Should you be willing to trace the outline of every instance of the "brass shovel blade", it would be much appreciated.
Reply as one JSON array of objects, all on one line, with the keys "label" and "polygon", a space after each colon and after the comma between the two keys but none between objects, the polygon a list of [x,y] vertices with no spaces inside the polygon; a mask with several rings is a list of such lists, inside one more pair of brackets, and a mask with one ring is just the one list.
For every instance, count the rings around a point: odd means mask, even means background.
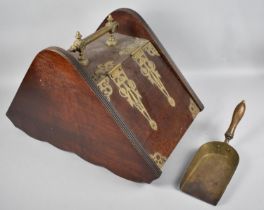
[{"label": "brass shovel blade", "polygon": [[180,189],[184,192],[202,200],[211,204],[216,205],[220,199],[226,188],[231,178],[235,171],[239,161],[239,156],[235,149],[226,143],[222,142],[214,141],[202,145],[194,157],[191,163],[187,169],[184,175],[180,185]]}]

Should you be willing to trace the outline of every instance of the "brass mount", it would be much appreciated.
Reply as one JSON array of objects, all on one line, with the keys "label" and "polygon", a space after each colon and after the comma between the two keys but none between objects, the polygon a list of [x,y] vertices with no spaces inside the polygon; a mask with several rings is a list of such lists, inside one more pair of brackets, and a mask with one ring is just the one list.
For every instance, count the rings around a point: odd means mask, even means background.
[{"label": "brass mount", "polygon": [[89,62],[87,58],[85,57],[84,52],[85,49],[87,45],[100,37],[107,33],[109,33],[109,37],[106,41],[106,45],[110,47],[113,46],[117,45],[117,41],[114,35],[118,26],[118,24],[113,18],[110,14],[107,19],[107,22],[104,27],[100,29],[94,33],[82,39],[82,36],[80,32],[78,31],[77,31],[75,36],[75,40],[71,46],[69,50],[69,51],[73,52],[77,52],[79,53],[78,58],[79,62],[84,65],[88,65]]}]

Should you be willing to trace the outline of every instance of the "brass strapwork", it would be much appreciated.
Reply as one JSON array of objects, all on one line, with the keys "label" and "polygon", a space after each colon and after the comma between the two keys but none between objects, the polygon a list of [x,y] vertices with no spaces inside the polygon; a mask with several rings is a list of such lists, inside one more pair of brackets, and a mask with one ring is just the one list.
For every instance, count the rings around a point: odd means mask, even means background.
[{"label": "brass strapwork", "polygon": [[136,85],[134,81],[128,78],[121,64],[120,64],[116,66],[108,73],[108,74],[119,90],[119,93],[122,97],[126,99],[130,106],[137,109],[146,119],[149,123],[150,127],[154,130],[158,129],[157,123],[153,120],[142,102],[142,97],[138,90]]},{"label": "brass strapwork", "polygon": [[196,104],[192,99],[191,97],[189,100],[189,110],[191,114],[193,119],[195,118],[200,111],[200,110]]},{"label": "brass strapwork", "polygon": [[93,81],[96,83],[99,89],[107,99],[109,101],[111,100],[111,96],[113,92],[113,88],[110,83],[110,79],[115,84],[119,91],[119,95],[124,98],[125,98],[129,105],[134,108],[138,110],[145,118],[149,123],[150,127],[154,130],[158,130],[158,126],[155,120],[153,120],[147,110],[142,101],[142,96],[139,91],[134,81],[129,79],[122,66],[122,64],[116,64],[111,60],[104,63],[98,65],[92,77]]},{"label": "brass strapwork", "polygon": [[95,82],[100,90],[104,95],[107,99],[109,102],[110,100],[110,96],[112,95],[113,91],[113,89],[110,84],[110,80],[108,76],[108,72],[112,70],[115,66],[115,65],[114,61],[109,61],[103,64],[99,64],[96,69],[93,75],[92,76],[93,81]]},{"label": "brass strapwork", "polygon": [[143,46],[143,47],[136,50],[137,51],[132,52],[132,59],[137,63],[140,68],[140,70],[141,74],[147,78],[151,83],[153,85],[157,87],[167,99],[170,106],[175,107],[175,101],[170,95],[161,80],[161,76],[158,71],[154,62],[149,59],[146,55],[145,52],[152,56],[160,56],[158,52],[153,45],[149,42]]},{"label": "brass strapwork", "polygon": [[151,159],[155,162],[157,166],[161,169],[165,163],[167,159],[167,158],[160,153],[158,152],[153,153],[155,154],[151,154],[149,155]]},{"label": "brass strapwork", "polygon": [[94,33],[82,39],[82,36],[80,32],[78,30],[75,37],[75,40],[71,46],[69,50],[69,51],[73,52],[77,52],[79,53],[78,58],[79,62],[84,65],[88,65],[89,62],[87,58],[85,57],[84,52],[85,49],[87,45],[95,40],[100,37],[107,33],[109,33],[110,34],[108,40],[107,38],[106,45],[108,46],[112,46],[116,45],[117,42],[115,36],[114,38],[114,34],[117,28],[118,24],[116,21],[114,21],[111,15],[109,15],[107,21],[107,22],[104,27],[100,29]]}]

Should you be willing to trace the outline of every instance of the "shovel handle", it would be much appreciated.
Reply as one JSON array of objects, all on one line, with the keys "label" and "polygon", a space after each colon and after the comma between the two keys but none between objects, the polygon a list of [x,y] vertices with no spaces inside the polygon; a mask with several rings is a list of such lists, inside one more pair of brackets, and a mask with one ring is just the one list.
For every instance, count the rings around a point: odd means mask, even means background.
[{"label": "shovel handle", "polygon": [[225,142],[228,143],[234,136],[235,130],[237,126],[244,114],[246,109],[245,101],[244,100],[240,102],[236,107],[233,113],[232,119],[229,127],[225,134]]}]

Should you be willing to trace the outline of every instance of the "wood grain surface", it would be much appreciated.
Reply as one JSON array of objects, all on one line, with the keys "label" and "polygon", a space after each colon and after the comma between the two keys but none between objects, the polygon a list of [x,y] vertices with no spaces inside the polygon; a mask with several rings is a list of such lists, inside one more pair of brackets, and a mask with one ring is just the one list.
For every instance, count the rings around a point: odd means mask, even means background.
[{"label": "wood grain surface", "polygon": [[[73,54],[59,48],[48,48],[38,54],[31,65],[8,111],[7,115],[14,124],[31,136],[37,139],[48,142],[61,149],[75,153],[87,161],[104,167],[118,175],[127,179],[139,182],[150,182],[158,177],[131,144],[98,98],[78,71],[79,65]],[[139,72],[138,67],[132,59],[126,59],[122,64],[127,75],[134,80],[142,96],[144,104],[158,124],[158,131],[152,130],[138,111],[130,107],[124,98],[120,97],[116,88],[110,101],[124,119],[129,127],[139,138],[141,144],[149,155],[158,152],[168,157],[171,153],[193,120],[192,115],[189,110],[190,100],[194,101],[201,111],[204,107],[178,69],[173,63],[156,37],[140,16],[132,10],[124,9],[118,9],[111,14],[119,24],[118,33],[150,40],[161,56],[151,58],[155,64],[168,91],[176,102],[176,108],[171,107],[158,89],[146,80]],[[87,46],[86,55],[93,57],[93,62],[98,63],[103,62],[102,53],[92,54]],[[94,71],[92,64],[84,69],[90,72]],[[104,25],[105,20],[100,27]]]}]

